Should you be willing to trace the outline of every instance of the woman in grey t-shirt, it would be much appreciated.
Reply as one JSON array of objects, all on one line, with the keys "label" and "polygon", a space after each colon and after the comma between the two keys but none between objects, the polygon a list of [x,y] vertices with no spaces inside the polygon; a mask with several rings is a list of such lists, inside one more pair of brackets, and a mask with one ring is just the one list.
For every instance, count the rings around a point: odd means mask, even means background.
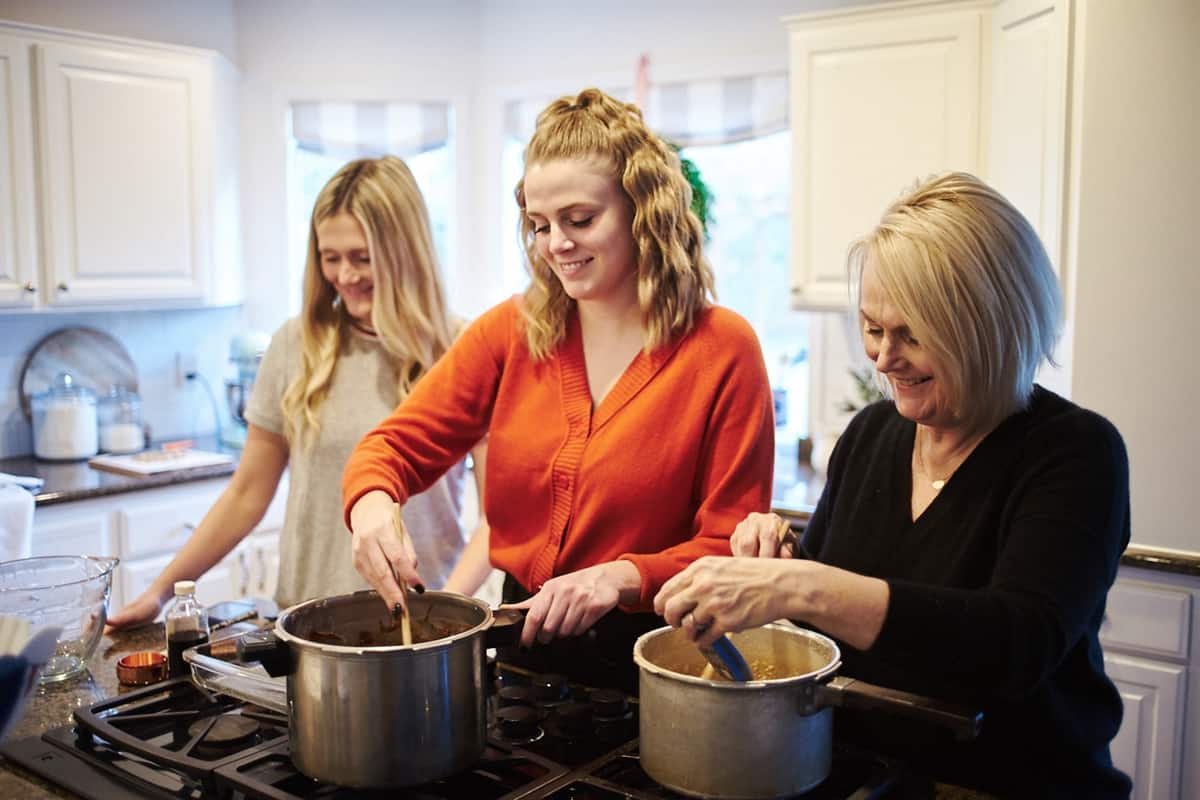
[{"label": "woman in grey t-shirt", "polygon": [[[312,598],[368,588],[351,562],[351,540],[340,513],[340,478],[343,465],[357,441],[396,406],[451,343],[457,326],[445,308],[426,205],[410,171],[401,159],[387,156],[348,163],[324,186],[314,206],[305,275],[303,310],[276,332],[261,365],[246,413],[248,428],[244,451],[231,481],[178,554],[142,595],[108,620],[116,628],[153,621],[170,595],[175,581],[198,578],[232,551],[263,517],[287,468],[289,488],[275,599],[283,608]],[[457,575],[451,570],[469,541],[461,521],[464,469],[461,463],[402,511],[424,578],[432,587],[474,592],[488,574],[468,558]],[[473,450],[476,482],[482,493],[485,444]],[[487,548],[487,523],[482,517],[469,546]]]}]

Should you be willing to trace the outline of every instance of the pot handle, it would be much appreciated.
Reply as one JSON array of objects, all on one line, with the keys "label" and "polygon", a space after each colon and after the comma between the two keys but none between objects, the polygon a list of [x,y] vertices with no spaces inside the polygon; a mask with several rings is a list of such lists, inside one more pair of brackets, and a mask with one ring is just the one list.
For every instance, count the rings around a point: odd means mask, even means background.
[{"label": "pot handle", "polygon": [[912,719],[924,721],[950,730],[958,740],[974,740],[979,734],[983,717],[981,711],[924,696],[879,686],[855,679],[842,676],[838,676],[824,684],[816,687],[817,700],[819,704],[832,706],[893,713]]},{"label": "pot handle", "polygon": [[484,642],[485,648],[498,648],[514,646],[518,644],[523,627],[526,612],[522,609],[500,608],[493,610],[493,618],[491,626],[485,631]]},{"label": "pot handle", "polygon": [[278,639],[273,629],[260,629],[243,635],[237,641],[237,650],[240,661],[258,661],[271,677],[277,677],[290,674],[294,669],[294,663],[289,645]]}]

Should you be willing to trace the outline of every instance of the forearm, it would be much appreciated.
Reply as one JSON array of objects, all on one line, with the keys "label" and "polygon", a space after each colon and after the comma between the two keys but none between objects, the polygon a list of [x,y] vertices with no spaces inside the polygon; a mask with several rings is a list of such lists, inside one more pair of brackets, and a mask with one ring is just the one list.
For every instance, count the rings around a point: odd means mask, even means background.
[{"label": "forearm", "polygon": [[813,561],[778,561],[785,571],[780,587],[784,601],[782,616],[810,624],[859,650],[869,650],[877,640],[887,614],[889,599],[889,587],[885,581],[861,575]]},{"label": "forearm", "polygon": [[492,569],[489,553],[490,528],[485,520],[481,520],[446,582],[445,590],[473,596],[487,578]]}]

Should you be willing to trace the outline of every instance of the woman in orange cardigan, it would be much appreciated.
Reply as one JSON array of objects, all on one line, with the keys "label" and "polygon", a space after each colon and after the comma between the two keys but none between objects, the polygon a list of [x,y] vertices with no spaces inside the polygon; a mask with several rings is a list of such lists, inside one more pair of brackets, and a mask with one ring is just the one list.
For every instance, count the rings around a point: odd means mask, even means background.
[{"label": "woman in orange cardigan", "polygon": [[491,534],[471,541],[455,574],[470,576],[494,566],[506,572],[505,600],[527,610],[521,645],[555,641],[566,664],[589,662],[597,673],[631,665],[632,638],[663,621],[651,613],[653,597],[665,581],[702,555],[728,554],[730,532],[747,513],[768,509],[773,473],[773,416],[767,375],[756,336],[742,317],[712,304],[713,274],[702,253],[701,224],[690,208],[691,193],[675,153],[645,126],[639,110],[593,89],[553,102],[541,115],[525,154],[525,174],[515,190],[532,280],[527,291],[490,309],[470,326],[400,406],[356,447],[343,474],[343,497],[357,568],[389,604],[406,602],[393,575],[419,587],[420,565],[391,529],[390,507],[422,491],[486,434],[490,438],[484,503]]}]

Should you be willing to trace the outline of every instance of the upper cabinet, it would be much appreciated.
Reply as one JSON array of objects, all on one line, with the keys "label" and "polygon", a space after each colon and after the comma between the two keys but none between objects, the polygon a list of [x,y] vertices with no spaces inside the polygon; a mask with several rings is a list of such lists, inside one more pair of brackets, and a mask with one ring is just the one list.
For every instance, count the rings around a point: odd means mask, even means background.
[{"label": "upper cabinet", "polygon": [[1061,262],[1070,0],[914,1],[787,17],[791,64],[793,159],[793,307],[805,309],[846,309],[849,301],[845,259],[849,244],[876,224],[888,204],[916,181],[937,172],[960,169],[981,176],[1009,198],[1036,225],[1057,270]]},{"label": "upper cabinet", "polygon": [[[0,100],[9,126],[0,135],[5,161],[0,167],[0,212],[19,223],[17,238],[0,240],[0,304],[12,308],[104,308],[226,304],[241,301],[236,222],[236,183],[236,158],[230,128],[236,131],[232,70],[216,53],[81,37],[33,29],[0,26]],[[37,165],[37,180],[27,173]]]},{"label": "upper cabinet", "polygon": [[791,125],[793,140],[793,306],[800,308],[845,308],[849,301],[844,261],[849,243],[873,227],[887,203],[918,178],[947,169],[979,170],[980,94],[985,9],[975,4],[930,8],[928,3],[898,8],[874,7],[837,14],[806,15],[789,19],[791,98]]},{"label": "upper cabinet", "polygon": [[0,32],[0,307],[32,307],[35,301],[38,259],[34,201],[34,163],[31,121],[32,117],[30,68],[28,49],[24,41]]}]

